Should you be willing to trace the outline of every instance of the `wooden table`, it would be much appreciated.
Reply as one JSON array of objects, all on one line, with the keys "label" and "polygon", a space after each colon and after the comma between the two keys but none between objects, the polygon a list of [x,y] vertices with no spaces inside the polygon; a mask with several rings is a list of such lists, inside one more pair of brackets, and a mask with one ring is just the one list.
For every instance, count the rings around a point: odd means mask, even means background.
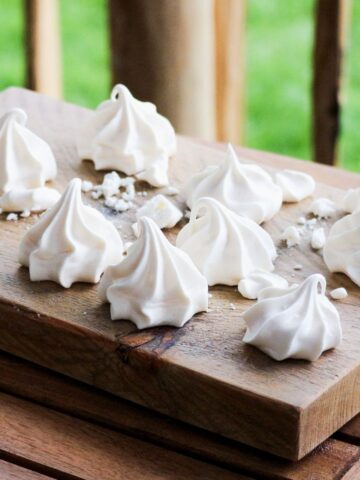
[{"label": "wooden table", "polygon": [[[360,416],[354,419],[309,455],[297,462],[281,459],[178,421],[134,404],[0,351],[0,478],[33,478],[140,479],[179,479],[198,478],[243,479],[247,478],[309,480],[360,479]],[[358,186],[360,178],[349,173],[309,163],[300,166],[327,184],[344,188]],[[274,155],[248,150],[248,156],[263,163],[281,168],[288,167],[296,168],[299,164],[294,160]],[[12,100],[25,95],[24,91],[11,91]],[[212,147],[225,148],[219,144]]]}]

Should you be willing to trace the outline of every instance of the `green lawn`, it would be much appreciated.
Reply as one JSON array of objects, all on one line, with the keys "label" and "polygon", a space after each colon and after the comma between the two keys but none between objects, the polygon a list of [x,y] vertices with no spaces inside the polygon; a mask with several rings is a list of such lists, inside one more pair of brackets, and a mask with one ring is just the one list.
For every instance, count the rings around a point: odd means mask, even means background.
[{"label": "green lawn", "polygon": [[[247,37],[246,114],[245,143],[252,147],[286,154],[305,159],[311,159],[310,112],[311,59],[313,35],[313,16],[314,0],[248,0]],[[108,40],[106,26],[106,0],[61,0],[61,16],[63,47],[64,81],[64,95],[67,100],[92,108],[108,95],[110,87]],[[347,58],[344,94],[345,101],[342,119],[342,130],[339,153],[341,165],[347,169],[360,170],[358,155],[360,148],[360,137],[357,133],[357,119],[360,115],[360,21],[360,2],[353,2],[352,26]],[[0,88],[24,84],[24,66],[22,0],[0,0],[2,27],[0,31]]]}]

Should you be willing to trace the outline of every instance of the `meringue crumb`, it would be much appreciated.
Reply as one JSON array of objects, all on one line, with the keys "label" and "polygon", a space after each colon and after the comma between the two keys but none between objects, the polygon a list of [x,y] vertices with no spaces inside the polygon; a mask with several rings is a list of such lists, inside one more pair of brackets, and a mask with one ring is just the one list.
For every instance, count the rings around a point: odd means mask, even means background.
[{"label": "meringue crumb", "polygon": [[26,209],[19,215],[23,218],[28,218],[30,216],[31,212],[29,209]]},{"label": "meringue crumb", "polygon": [[286,244],[288,248],[300,244],[300,233],[298,229],[294,226],[288,226],[283,232],[281,236],[281,240],[283,240]]},{"label": "meringue crumb", "polygon": [[325,233],[323,228],[318,228],[313,231],[311,239],[311,247],[316,250],[323,248],[326,242],[326,240]]},{"label": "meringue crumb", "polygon": [[230,302],[229,307],[231,310],[235,310],[236,308],[234,304],[232,302],[231,304]]},{"label": "meringue crumb", "polygon": [[214,296],[210,293],[208,293],[208,298],[212,298]]},{"label": "meringue crumb", "polygon": [[91,193],[91,197],[96,200],[97,200],[102,196],[102,192],[100,191],[94,191]]},{"label": "meringue crumb", "polygon": [[93,183],[91,181],[83,180],[81,186],[81,188],[82,192],[86,193],[90,192],[93,188]]},{"label": "meringue crumb", "polygon": [[6,218],[7,221],[17,221],[18,219],[18,215],[15,213],[9,213]]},{"label": "meringue crumb", "polygon": [[205,311],[208,313],[212,312],[214,310],[209,308]]},{"label": "meringue crumb", "polygon": [[319,198],[315,200],[314,200],[310,206],[309,209],[309,213],[311,213],[315,216],[319,218],[328,218],[333,217],[336,213],[337,210],[336,205],[333,201],[327,198]]},{"label": "meringue crumb", "polygon": [[335,300],[345,299],[348,295],[348,294],[347,290],[343,287],[340,287],[335,289],[330,292],[330,296]]},{"label": "meringue crumb", "polygon": [[304,216],[300,216],[297,220],[297,224],[300,225],[305,225],[306,223],[306,218]]},{"label": "meringue crumb", "polygon": [[292,268],[295,270],[302,270],[303,266],[301,264],[297,264]]}]

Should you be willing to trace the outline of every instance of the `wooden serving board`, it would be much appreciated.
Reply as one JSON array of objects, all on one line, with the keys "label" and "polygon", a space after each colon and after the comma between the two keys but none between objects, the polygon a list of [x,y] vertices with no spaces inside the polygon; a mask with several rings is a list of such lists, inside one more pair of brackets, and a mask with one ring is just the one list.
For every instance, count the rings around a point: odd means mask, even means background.
[{"label": "wooden serving board", "polygon": [[[17,252],[20,239],[28,227],[37,220],[33,217],[13,223],[0,219],[0,348],[129,400],[216,433],[290,459],[300,459],[360,411],[360,328],[358,288],[342,274],[328,274],[320,254],[309,248],[309,236],[305,236],[301,246],[289,250],[280,246],[279,237],[283,229],[306,211],[310,199],[297,204],[286,206],[265,228],[271,233],[279,248],[276,270],[290,281],[299,282],[312,272],[321,272],[327,277],[329,290],[342,285],[348,289],[349,297],[336,304],[342,319],[344,339],[339,349],[325,353],[317,362],[293,361],[275,362],[256,349],[242,342],[245,326],[240,314],[253,303],[242,298],[235,287],[211,287],[210,312],[196,315],[183,329],[164,327],[138,332],[131,322],[110,320],[109,305],[100,303],[97,285],[77,284],[67,290],[52,282],[29,282],[28,270],[17,263]],[[86,110],[20,89],[10,89],[0,95],[0,113],[15,105],[28,111],[30,127],[51,144],[57,159],[59,172],[55,185],[61,190],[74,175],[100,183],[104,173],[95,172],[91,162],[80,163],[76,155],[75,138],[79,127],[90,113]],[[223,161],[225,145],[211,145],[179,137],[179,152],[170,169],[172,185],[179,185],[193,173],[207,165]],[[263,153],[239,149],[251,159],[269,166],[295,168],[311,172],[318,180],[349,188],[360,184],[360,177],[333,169]],[[135,220],[134,211],[124,214],[116,214],[85,194],[85,201],[98,208],[120,228],[125,241],[132,240],[130,224]],[[336,199],[342,193],[336,187],[318,183],[317,194]],[[177,228],[167,234],[172,242],[176,238]],[[147,189],[150,196],[157,192],[143,184],[138,189]],[[304,266],[299,272],[292,268],[298,263]],[[145,201],[143,197],[138,197],[138,204]],[[323,222],[327,230],[331,222]]]}]

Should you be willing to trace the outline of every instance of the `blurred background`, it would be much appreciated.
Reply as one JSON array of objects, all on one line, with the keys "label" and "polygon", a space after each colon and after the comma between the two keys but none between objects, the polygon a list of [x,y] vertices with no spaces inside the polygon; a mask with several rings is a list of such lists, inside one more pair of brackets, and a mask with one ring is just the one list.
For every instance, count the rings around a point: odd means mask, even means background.
[{"label": "blurred background", "polygon": [[[243,55],[240,62],[233,61],[233,68],[241,69],[241,93],[236,98],[240,124],[239,141],[247,146],[310,160],[314,158],[312,126],[312,87],[314,75],[314,50],[317,0],[249,0],[242,7],[239,31],[234,33],[236,39],[228,38],[225,51]],[[114,19],[110,20],[109,6],[117,1],[95,0],[60,0],[57,5],[60,34],[61,76],[59,95],[66,100],[92,109],[108,96],[114,77],[111,73],[111,64],[121,52],[115,52],[111,57],[109,22],[114,27]],[[341,126],[335,149],[336,162],[342,167],[354,171],[360,170],[360,139],[358,123],[360,116],[360,1],[353,1],[345,19],[345,54],[341,61]],[[29,18],[24,13],[30,2],[19,0],[0,0],[1,17],[0,40],[0,89],[12,86],[24,86],[28,83],[27,60],[30,45],[24,46],[29,40],[25,33]],[[152,9],[160,8],[166,0],[151,0]],[[47,0],[37,0],[37,8],[43,8]],[[129,13],[126,21],[132,23],[131,14],[136,15],[136,9]],[[328,4],[332,3],[341,4],[343,0],[327,0]],[[133,51],[134,42],[130,37],[128,48]],[[242,46],[234,49],[234,42],[240,42]],[[213,137],[227,137],[214,132]],[[124,52],[127,48],[126,40],[122,47]],[[204,51],[199,49],[199,56],[204,55]],[[150,75],[149,82],[155,81]],[[186,48],[186,38],[182,49]],[[208,78],[207,87],[212,82]],[[242,3],[246,0],[235,0]]]}]

